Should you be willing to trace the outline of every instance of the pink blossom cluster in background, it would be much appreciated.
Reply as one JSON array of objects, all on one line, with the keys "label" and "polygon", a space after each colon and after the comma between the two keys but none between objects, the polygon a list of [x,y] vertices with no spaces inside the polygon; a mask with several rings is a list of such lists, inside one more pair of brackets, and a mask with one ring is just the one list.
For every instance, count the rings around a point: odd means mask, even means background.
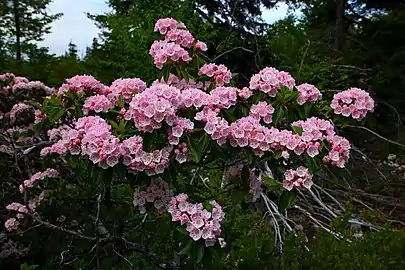
[{"label": "pink blossom cluster in background", "polygon": [[[211,201],[210,204],[213,210],[209,211],[204,208],[203,204],[199,203],[195,204],[188,202],[188,196],[185,194],[180,194],[171,198],[168,207],[168,211],[171,215],[173,221],[179,221],[182,225],[186,225],[190,237],[195,241],[197,241],[204,238],[206,247],[213,246],[221,232],[221,223],[223,222],[225,215],[220,205],[215,201]],[[221,238],[221,245],[223,248],[226,244]]]},{"label": "pink blossom cluster in background", "polygon": [[300,105],[302,105],[305,103],[314,103],[317,101],[322,99],[322,95],[321,93],[314,85],[308,84],[304,83],[306,84],[302,84],[296,87],[299,93],[299,95],[297,99],[297,103]]},{"label": "pink blossom cluster in background", "polygon": [[95,95],[88,97],[85,102],[82,109],[83,112],[86,116],[89,112],[93,111],[97,113],[104,112],[106,112],[114,106],[106,96],[102,95]]},{"label": "pink blossom cluster in background", "polygon": [[187,147],[187,145],[186,143],[182,143],[177,146],[177,149],[174,150],[175,156],[176,161],[177,161],[181,164],[185,162],[190,159],[190,153]]},{"label": "pink blossom cluster in background", "polygon": [[144,90],[142,93],[136,95],[130,103],[130,107],[129,108],[124,116],[125,120],[133,119],[135,125],[140,131],[151,132],[155,129],[161,128],[163,120],[170,126],[172,126],[177,118],[176,111],[181,104],[181,99],[180,90],[174,87],[169,86],[165,84],[156,84]]},{"label": "pink blossom cluster in background", "polygon": [[138,78],[122,78],[114,81],[107,91],[109,92],[107,96],[108,96],[111,101],[116,100],[112,103],[114,103],[118,100],[119,96],[122,96],[125,102],[130,102],[135,94],[143,92],[146,88],[147,87],[145,82]]},{"label": "pink blossom cluster in background", "polygon": [[254,202],[258,199],[260,198],[262,191],[263,193],[263,187],[262,189],[263,182],[260,178],[256,173],[256,172],[252,170],[250,173],[249,182],[249,192],[252,196],[252,201]]},{"label": "pink blossom cluster in background", "polygon": [[211,78],[211,77],[214,78],[215,82],[217,86],[221,86],[227,83],[229,83],[232,77],[232,74],[226,66],[222,64],[218,65],[211,63],[210,64],[206,64],[200,68],[199,72],[198,73],[199,76],[205,75]]},{"label": "pink blossom cluster in background", "polygon": [[139,188],[135,189],[133,196],[133,202],[134,206],[138,208],[141,214],[146,213],[146,206],[145,208],[146,203],[153,203],[155,208],[161,213],[166,212],[167,208],[169,202],[173,196],[173,193],[166,182],[162,180],[159,180],[149,186],[145,191],[141,191]]},{"label": "pink blossom cluster in background", "polygon": [[13,85],[12,90],[13,93],[21,92],[26,91],[30,93],[31,94],[35,94],[35,92],[37,92],[41,90],[43,90],[45,95],[49,95],[52,94],[53,90],[53,89],[46,86],[46,85],[39,81],[28,81],[28,82],[23,80],[23,81],[17,83]]},{"label": "pink blossom cluster in background", "polygon": [[296,169],[297,170],[290,169],[285,172],[284,175],[283,187],[289,191],[290,191],[295,188],[302,186],[308,189],[310,189],[313,183],[312,180],[312,175],[310,174],[308,169],[302,166],[301,166]]},{"label": "pink blossom cluster in background", "polygon": [[45,197],[45,193],[43,190],[39,196],[29,200],[27,205],[24,205],[20,203],[16,202],[14,202],[6,206],[6,209],[9,211],[17,212],[16,217],[18,218],[9,218],[5,223],[5,227],[7,231],[17,230],[20,223],[17,219],[22,219],[23,217],[24,219],[24,214],[26,214],[30,212],[35,213],[37,207],[44,198]]},{"label": "pink blossom cluster in background", "polygon": [[21,118],[22,113],[23,114],[31,111],[34,112],[34,108],[31,106],[27,104],[21,102],[16,104],[15,104],[10,111],[10,118],[11,122],[13,122],[18,119],[16,118]]},{"label": "pink blossom cluster in background", "polygon": [[263,119],[263,121],[267,124],[271,123],[272,121],[272,114],[274,113],[274,109],[272,105],[264,101],[260,101],[259,103],[255,104],[252,105],[250,109],[250,116],[251,116],[258,120]]},{"label": "pink blossom cluster in background", "polygon": [[71,92],[81,94],[104,94],[106,86],[97,80],[92,76],[88,75],[78,75],[66,80],[66,81],[59,89],[57,93],[58,96],[62,95],[67,92]]},{"label": "pink blossom cluster in background", "polygon": [[29,81],[27,78],[23,77],[18,77],[11,73],[6,73],[4,74],[0,74],[0,94],[7,95],[12,95],[13,91],[12,90],[14,85],[21,83],[28,83]]},{"label": "pink blossom cluster in background", "polygon": [[357,88],[351,88],[349,89],[335,94],[331,103],[331,107],[334,111],[334,113],[347,117],[351,116],[354,119],[360,121],[366,116],[368,112],[373,112],[375,104],[373,99],[370,97],[369,93],[361,89]]},{"label": "pink blossom cluster in background", "polygon": [[169,164],[169,157],[173,147],[168,146],[163,148],[159,150],[155,150],[151,152],[147,152],[143,151],[142,140],[141,136],[133,136],[123,141],[121,147],[121,153],[123,157],[123,164],[127,166],[129,171],[136,172],[141,171],[145,171],[147,175],[153,175],[163,173]]},{"label": "pink blossom cluster in background", "polygon": [[34,186],[35,183],[46,178],[57,178],[59,177],[59,173],[54,169],[51,169],[49,168],[42,172],[38,172],[31,176],[31,178],[27,180],[24,180],[23,185],[20,185],[19,188],[20,193],[22,193],[26,190]]},{"label": "pink blossom cluster in background", "polygon": [[285,86],[292,89],[295,85],[295,81],[293,77],[288,73],[283,71],[279,71],[272,67],[267,67],[263,69],[257,74],[253,75],[250,81],[250,86],[249,86],[251,90],[259,90],[267,94],[271,97],[275,97],[281,86]]}]

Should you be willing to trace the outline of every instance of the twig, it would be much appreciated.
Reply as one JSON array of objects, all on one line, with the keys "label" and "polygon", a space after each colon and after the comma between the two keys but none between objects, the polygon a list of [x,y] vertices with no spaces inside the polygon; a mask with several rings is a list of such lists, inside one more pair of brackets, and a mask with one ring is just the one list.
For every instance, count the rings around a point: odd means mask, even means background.
[{"label": "twig", "polygon": [[309,192],[317,203],[323,208],[334,218],[335,218],[338,216],[328,207],[315,195],[311,189],[308,189]]},{"label": "twig", "polygon": [[319,226],[324,230],[329,233],[333,235],[336,239],[341,240],[345,239],[348,243],[352,243],[353,242],[349,239],[345,238],[339,233],[335,232],[331,230],[325,226],[318,220],[312,216],[312,214],[308,212],[308,211],[297,205],[294,205],[293,208],[297,209],[300,211],[309,218],[315,223]]},{"label": "twig", "polygon": [[56,142],[54,141],[43,141],[41,142],[40,142],[24,150],[23,153],[25,155],[27,155],[37,148],[40,148],[44,146],[50,145]]},{"label": "twig", "polygon": [[369,132],[377,137],[390,143],[401,147],[405,148],[405,145],[402,144],[391,140],[386,138],[375,132],[367,128],[362,126],[346,125],[346,127],[356,128],[365,130]]},{"label": "twig", "polygon": [[249,49],[247,49],[243,47],[236,47],[234,48],[233,48],[229,50],[224,52],[212,59],[212,63],[213,62],[219,58],[235,50],[240,49],[247,52],[253,53],[255,52]]}]

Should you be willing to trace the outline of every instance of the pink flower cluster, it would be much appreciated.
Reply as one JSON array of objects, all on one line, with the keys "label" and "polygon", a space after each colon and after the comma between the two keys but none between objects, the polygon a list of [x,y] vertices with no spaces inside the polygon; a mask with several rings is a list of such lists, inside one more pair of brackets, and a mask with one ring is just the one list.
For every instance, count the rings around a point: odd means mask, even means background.
[{"label": "pink flower cluster", "polygon": [[165,40],[171,41],[186,48],[191,48],[193,45],[195,41],[194,37],[192,35],[188,30],[184,29],[174,29],[168,31],[165,36]]},{"label": "pink flower cluster", "polygon": [[330,121],[319,119],[315,117],[311,117],[302,122],[302,120],[292,123],[292,126],[298,126],[302,128],[303,132],[301,136],[302,140],[307,143],[307,152],[309,156],[313,157],[319,154],[319,142],[325,140],[330,144],[331,149],[327,156],[324,157],[324,162],[329,163],[335,166],[343,168],[348,161],[351,147],[349,141],[346,139],[337,135],[334,130],[334,127]]},{"label": "pink flower cluster", "polygon": [[272,114],[274,113],[274,109],[272,105],[264,101],[262,101],[257,104],[252,105],[250,111],[250,116],[251,116],[258,120],[263,119],[263,121],[267,124],[271,123],[272,121]]},{"label": "pink flower cluster", "polygon": [[163,77],[159,80],[154,81],[151,85],[162,83],[164,83],[170,86],[176,87],[177,88],[182,92],[186,89],[191,88],[195,88],[203,90],[207,90],[208,88],[211,84],[212,83],[208,81],[204,82],[201,81],[197,83],[192,79],[189,79],[188,83],[184,78],[180,79],[176,76],[174,74],[170,73],[168,78],[166,82]]},{"label": "pink flower cluster", "polygon": [[197,49],[204,52],[208,50],[208,48],[206,44],[207,43],[205,43],[201,41],[197,41],[195,45],[196,49]]},{"label": "pink flower cluster", "polygon": [[352,118],[360,121],[365,117],[368,112],[373,112],[374,110],[375,103],[374,101],[367,92],[358,88],[352,88],[335,94],[331,103],[331,107],[334,111],[335,114],[340,114],[343,116],[348,117],[351,115]]},{"label": "pink flower cluster", "polygon": [[199,73],[198,71],[198,76],[205,75],[209,77],[213,77],[215,81],[217,86],[221,86],[225,84],[225,83],[229,83],[232,77],[232,75],[228,68],[224,65],[222,64],[218,65],[211,63],[210,64],[206,64],[200,68]]},{"label": "pink flower cluster", "polygon": [[178,117],[174,122],[172,126],[171,130],[168,135],[168,140],[170,145],[178,145],[181,137],[182,137],[185,132],[191,133],[194,128],[194,123],[190,120],[186,118],[184,118]]},{"label": "pink flower cluster", "polygon": [[243,89],[238,89],[237,93],[240,98],[244,100],[246,100],[253,95],[253,92],[248,88],[246,87],[241,88]]},{"label": "pink flower cluster", "polygon": [[27,180],[24,180],[23,185],[20,185],[19,188],[20,193],[22,193],[29,188],[33,187],[35,183],[46,178],[57,178],[59,177],[59,173],[55,170],[49,168],[42,172],[38,172],[31,176],[31,178]]},{"label": "pink flower cluster", "polygon": [[53,152],[63,156],[69,151],[73,155],[77,155],[88,156],[91,161],[104,169],[115,166],[119,161],[121,153],[121,144],[118,138],[117,138],[111,134],[111,127],[101,118],[97,116],[89,116],[78,119],[75,125],[75,128],[68,131],[61,135],[61,139],[51,146],[42,149],[41,154],[43,156]]},{"label": "pink flower cluster", "polygon": [[172,30],[176,30],[178,27],[179,26],[185,26],[183,25],[179,25],[179,24],[175,19],[171,18],[162,18],[164,19],[160,19],[155,23],[154,30],[155,32],[159,31],[161,33],[159,34],[165,35],[168,31]]},{"label": "pink flower cluster", "polygon": [[59,89],[57,93],[58,96],[62,95],[66,92],[71,92],[81,94],[88,94],[92,95],[97,94],[104,94],[105,90],[106,87],[92,76],[86,75],[77,75],[65,81],[67,82],[63,84]]},{"label": "pink flower cluster", "polygon": [[123,141],[121,147],[121,153],[123,157],[123,164],[127,166],[129,170],[133,172],[144,171],[149,175],[153,175],[163,173],[169,164],[169,157],[173,147],[165,147],[159,150],[155,150],[151,153],[143,151],[142,140],[141,136],[133,136]]},{"label": "pink flower cluster", "polygon": [[8,219],[5,223],[5,227],[8,231],[17,230],[20,223],[14,218],[12,218]]},{"label": "pink flower cluster", "polygon": [[104,112],[106,112],[114,106],[110,101],[105,95],[93,95],[95,96],[91,96],[86,99],[82,109],[83,112],[86,116],[89,112],[93,111],[97,113]]},{"label": "pink flower cluster", "polygon": [[299,95],[297,99],[297,103],[300,105],[304,105],[303,104],[308,102],[310,103],[314,103],[317,101],[322,99],[322,95],[320,91],[313,85],[309,84],[302,84],[298,86],[296,86],[296,87],[299,93]]},{"label": "pink flower cluster", "polygon": [[182,103],[185,108],[189,108],[193,106],[196,108],[200,108],[200,107],[209,105],[211,103],[211,99],[210,95],[203,91],[199,89],[195,88],[187,88],[181,92],[182,98]]},{"label": "pink flower cluster", "polygon": [[[211,201],[209,205],[213,208],[209,212],[201,203],[197,204],[189,203],[187,194],[179,194],[171,199],[168,207],[168,211],[171,215],[173,221],[179,221],[182,225],[186,225],[190,236],[195,242],[202,238],[205,240],[205,246],[213,246],[221,232],[221,223],[223,222],[225,215],[220,205],[216,201]],[[225,242],[221,244],[225,247]]]},{"label": "pink flower cluster", "polygon": [[166,182],[162,180],[159,180],[152,184],[144,191],[140,191],[140,188],[135,189],[133,196],[133,202],[134,206],[138,208],[141,214],[146,213],[146,209],[145,205],[148,201],[148,203],[153,203],[155,208],[161,213],[167,210],[167,206],[173,195],[173,193]]},{"label": "pink flower cluster", "polygon": [[331,149],[328,155],[323,158],[324,162],[329,163],[330,163],[334,166],[341,167],[339,168],[344,168],[349,159],[351,146],[348,140],[347,139],[340,136],[335,135],[329,142],[331,146]]},{"label": "pink flower cluster", "polygon": [[259,90],[267,94],[271,97],[275,97],[280,88],[284,85],[289,88],[293,88],[295,85],[295,81],[293,77],[288,73],[283,71],[279,71],[272,67],[266,67],[257,74],[252,76],[250,82],[250,90]]},{"label": "pink flower cluster", "polygon": [[204,129],[207,134],[220,145],[225,144],[229,134],[229,126],[228,122],[224,119],[218,116],[220,109],[211,110],[207,105],[203,110],[197,113],[195,117],[196,120],[201,121],[206,123]]},{"label": "pink flower cluster", "polygon": [[162,69],[165,63],[169,60],[175,62],[179,61],[188,62],[192,60],[187,51],[179,45],[175,43],[169,42],[165,40],[161,40],[159,41],[154,41],[150,49],[149,53],[154,59],[154,63],[157,68]]},{"label": "pink flower cluster", "polygon": [[172,126],[177,118],[176,111],[181,104],[181,99],[180,90],[174,87],[169,86],[165,84],[155,84],[145,90],[141,93],[136,95],[131,102],[129,108],[123,117],[127,120],[133,119],[135,125],[140,131],[151,132],[155,129],[161,128],[163,120],[170,126]]},{"label": "pink flower cluster", "polygon": [[236,104],[237,98],[237,90],[239,89],[232,87],[227,87],[219,86],[214,89],[210,92],[211,100],[210,99],[211,104],[221,109],[226,109],[231,107],[231,106]]},{"label": "pink flower cluster", "polygon": [[309,172],[307,168],[301,166],[296,169],[297,170],[290,169],[285,172],[284,175],[283,187],[289,191],[290,191],[294,188],[301,187],[299,186],[304,186],[305,188],[310,189],[313,183],[312,180],[312,176]]},{"label": "pink flower cluster", "polygon": [[[125,78],[123,79],[119,79],[115,80],[109,88],[108,91],[110,92],[108,96],[110,100],[118,100],[119,96],[123,97],[125,102],[130,102],[135,94],[143,92],[146,88],[147,87],[145,82],[138,78]],[[114,103],[117,101],[113,102]]]},{"label": "pink flower cluster", "polygon": [[186,143],[182,143],[177,146],[177,149],[174,150],[175,155],[175,159],[181,164],[185,162],[190,159],[190,153],[187,147],[187,145]]},{"label": "pink flower cluster", "polygon": [[166,18],[164,19],[160,19],[156,22],[154,30],[159,32],[164,36],[164,40],[154,41],[150,49],[150,54],[154,59],[154,64],[160,69],[162,69],[165,63],[169,60],[175,62],[179,61],[188,62],[192,60],[187,50],[194,46],[198,49],[205,52],[207,48],[206,44],[200,41],[196,42],[194,38],[183,23],[177,21],[171,18]]}]

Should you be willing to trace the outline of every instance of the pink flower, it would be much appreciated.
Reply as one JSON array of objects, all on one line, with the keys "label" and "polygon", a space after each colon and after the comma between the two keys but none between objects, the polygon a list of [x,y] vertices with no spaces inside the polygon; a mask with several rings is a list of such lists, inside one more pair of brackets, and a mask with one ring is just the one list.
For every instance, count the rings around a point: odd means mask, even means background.
[{"label": "pink flower", "polygon": [[277,93],[281,86],[285,86],[291,88],[295,86],[295,80],[291,76],[291,75],[286,72],[282,71],[278,71],[277,69],[270,67],[266,67],[257,74],[253,75],[251,79],[249,88],[252,90],[259,90],[266,93],[271,97],[275,97]]},{"label": "pink flower", "polygon": [[308,189],[310,189],[313,183],[312,180],[312,176],[309,172],[307,168],[301,166],[296,169],[297,170],[290,169],[285,172],[284,175],[283,187],[289,191],[293,189],[298,187],[303,186]]},{"label": "pink flower", "polygon": [[197,41],[196,46],[195,44],[196,49],[197,49],[204,52],[208,50],[208,48],[206,44],[207,43],[205,43],[201,41]]},{"label": "pink flower", "polygon": [[354,119],[360,121],[366,116],[368,112],[373,112],[374,110],[375,103],[374,101],[367,92],[358,88],[350,88],[350,89],[340,92],[334,95],[333,99],[330,106],[334,111],[335,114],[340,114],[346,117],[350,116]]},{"label": "pink flower", "polygon": [[198,73],[199,76],[205,75],[209,77],[213,77],[215,81],[217,86],[221,86],[225,84],[225,83],[229,83],[232,77],[231,73],[226,66],[213,64],[212,63],[210,64],[206,64],[202,67],[200,69]]},{"label": "pink flower", "polygon": [[9,231],[16,230],[18,227],[19,223],[15,218],[12,218],[8,219],[5,223],[5,228]]},{"label": "pink flower", "polygon": [[299,92],[299,96],[298,97],[297,102],[299,105],[303,105],[303,104],[308,102],[310,103],[314,103],[319,100],[322,99],[322,95],[318,89],[313,85],[309,84],[302,84],[298,86],[296,86],[296,87]]}]

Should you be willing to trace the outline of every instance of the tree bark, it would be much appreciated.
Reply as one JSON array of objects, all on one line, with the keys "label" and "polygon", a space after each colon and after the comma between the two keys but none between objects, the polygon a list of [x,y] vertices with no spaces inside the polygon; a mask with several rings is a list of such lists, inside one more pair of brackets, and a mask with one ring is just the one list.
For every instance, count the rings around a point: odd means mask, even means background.
[{"label": "tree bark", "polygon": [[335,0],[336,14],[336,32],[335,47],[336,51],[337,51],[341,52],[344,46],[346,33],[345,28],[345,16],[346,0]]},{"label": "tree bark", "polygon": [[21,47],[21,27],[20,22],[19,5],[19,1],[17,0],[13,0],[13,7],[14,19],[16,34],[16,54],[17,66],[20,67],[22,58]]}]

